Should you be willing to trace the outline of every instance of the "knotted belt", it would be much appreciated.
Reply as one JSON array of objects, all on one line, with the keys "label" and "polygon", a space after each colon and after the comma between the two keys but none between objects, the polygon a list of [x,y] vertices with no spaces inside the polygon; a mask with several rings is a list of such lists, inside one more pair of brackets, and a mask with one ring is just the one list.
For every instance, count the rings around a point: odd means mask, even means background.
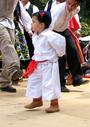
[{"label": "knotted belt", "polygon": [[28,76],[32,74],[37,67],[37,64],[40,63],[46,62],[48,60],[38,61],[33,60],[31,61],[30,62],[27,68],[23,74],[23,77],[27,78]]}]

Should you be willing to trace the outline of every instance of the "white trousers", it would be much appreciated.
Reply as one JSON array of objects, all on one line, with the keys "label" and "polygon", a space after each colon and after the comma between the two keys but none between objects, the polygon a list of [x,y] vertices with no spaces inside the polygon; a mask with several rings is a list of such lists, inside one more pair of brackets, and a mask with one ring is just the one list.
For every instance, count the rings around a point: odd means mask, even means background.
[{"label": "white trousers", "polygon": [[28,81],[26,93],[26,96],[32,98],[37,98],[42,96],[42,99],[47,100],[52,100],[58,98],[59,98],[59,97],[61,93],[60,81],[59,70],[58,65],[58,61],[54,63],[52,62],[48,62],[38,63],[37,69],[29,76]]}]

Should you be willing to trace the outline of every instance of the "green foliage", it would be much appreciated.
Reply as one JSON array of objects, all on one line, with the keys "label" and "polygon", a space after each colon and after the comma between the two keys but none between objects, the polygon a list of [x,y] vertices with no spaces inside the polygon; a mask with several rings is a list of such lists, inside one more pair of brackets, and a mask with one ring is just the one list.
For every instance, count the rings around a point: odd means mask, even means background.
[{"label": "green foliage", "polygon": [[30,0],[31,3],[37,6],[40,10],[44,9],[45,6],[48,0]]},{"label": "green foliage", "polygon": [[81,15],[85,16],[83,17],[88,17],[89,19],[90,15],[90,0],[84,0],[81,5],[81,12],[80,10]]},{"label": "green foliage", "polygon": [[90,35],[90,25],[89,25],[84,21],[82,21],[81,24],[82,28],[81,29],[81,35],[84,36]]}]

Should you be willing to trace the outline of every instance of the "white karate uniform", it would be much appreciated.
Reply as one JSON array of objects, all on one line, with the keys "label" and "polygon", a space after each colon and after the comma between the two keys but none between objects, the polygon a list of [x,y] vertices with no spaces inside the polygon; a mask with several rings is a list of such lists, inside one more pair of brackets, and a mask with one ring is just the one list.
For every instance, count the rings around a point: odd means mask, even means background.
[{"label": "white karate uniform", "polygon": [[50,100],[55,99],[59,97],[61,93],[60,90],[60,79],[58,65],[58,56],[63,56],[66,52],[66,45],[65,38],[62,36],[48,29],[46,29],[38,35],[35,32],[32,38],[32,40],[34,47],[34,54],[33,59],[36,61],[44,61],[46,62],[42,62],[38,63],[37,67],[33,73],[29,76],[28,83],[27,87],[26,96],[33,98],[37,98],[41,96],[45,100]]}]

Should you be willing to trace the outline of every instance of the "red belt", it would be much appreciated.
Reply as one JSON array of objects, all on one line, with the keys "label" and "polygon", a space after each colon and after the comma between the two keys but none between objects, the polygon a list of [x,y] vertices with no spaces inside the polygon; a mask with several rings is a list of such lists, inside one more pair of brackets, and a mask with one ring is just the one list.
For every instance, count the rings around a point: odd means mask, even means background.
[{"label": "red belt", "polygon": [[33,60],[31,61],[30,62],[26,70],[23,75],[23,77],[27,78],[30,74],[32,74],[37,67],[37,64],[40,63],[46,62],[48,60],[38,61]]}]

